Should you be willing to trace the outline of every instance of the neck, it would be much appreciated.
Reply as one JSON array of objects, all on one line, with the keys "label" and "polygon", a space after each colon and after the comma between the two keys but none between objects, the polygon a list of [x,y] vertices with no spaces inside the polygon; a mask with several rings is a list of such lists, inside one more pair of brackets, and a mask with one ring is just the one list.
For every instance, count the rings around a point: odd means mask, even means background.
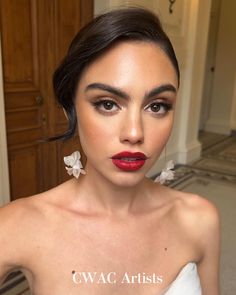
[{"label": "neck", "polygon": [[112,215],[116,214],[121,215],[127,215],[128,213],[135,212],[143,210],[143,206],[148,203],[148,198],[151,198],[150,188],[153,184],[151,180],[145,177],[140,181],[137,184],[128,186],[120,185],[115,184],[106,178],[96,170],[92,166],[87,163],[85,169],[87,175],[81,175],[78,181],[75,179],[77,187],[76,194],[78,197],[79,195],[80,205],[82,201],[82,207],[90,211],[94,211],[103,213],[107,215]]}]

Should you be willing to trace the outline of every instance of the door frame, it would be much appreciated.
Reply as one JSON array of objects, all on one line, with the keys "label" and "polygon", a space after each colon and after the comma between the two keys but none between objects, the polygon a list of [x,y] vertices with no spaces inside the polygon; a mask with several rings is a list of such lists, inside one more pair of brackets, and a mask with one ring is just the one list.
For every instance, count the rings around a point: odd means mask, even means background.
[{"label": "door frame", "polygon": [[9,175],[8,162],[7,143],[5,117],[4,95],[3,86],[3,76],[2,57],[1,36],[1,31],[0,33],[0,206],[1,206],[9,202],[10,202],[10,196]]},{"label": "door frame", "polygon": [[221,8],[221,0],[211,0],[211,8],[209,26],[209,34],[207,44],[206,61],[205,66],[204,77],[204,81],[202,94],[202,98],[201,111],[199,123],[199,130],[206,130],[207,121],[209,120],[210,112],[210,107],[212,99],[212,94],[214,79],[214,72],[216,61],[217,44],[217,40],[219,28],[219,23]]}]

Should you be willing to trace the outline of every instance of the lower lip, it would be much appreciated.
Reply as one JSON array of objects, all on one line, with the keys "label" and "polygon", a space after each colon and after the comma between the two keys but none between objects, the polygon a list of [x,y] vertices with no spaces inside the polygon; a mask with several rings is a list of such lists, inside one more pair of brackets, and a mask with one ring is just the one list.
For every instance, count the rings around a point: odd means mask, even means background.
[{"label": "lower lip", "polygon": [[141,159],[143,160],[128,161],[120,159],[112,159],[113,164],[119,168],[125,171],[133,171],[138,170],[145,164],[145,160]]}]

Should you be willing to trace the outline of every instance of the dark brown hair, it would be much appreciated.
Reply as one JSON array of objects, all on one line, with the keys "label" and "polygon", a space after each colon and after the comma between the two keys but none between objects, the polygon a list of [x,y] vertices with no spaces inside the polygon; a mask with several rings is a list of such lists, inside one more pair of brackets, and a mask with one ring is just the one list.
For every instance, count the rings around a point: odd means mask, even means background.
[{"label": "dark brown hair", "polygon": [[76,89],[83,70],[93,61],[116,43],[122,41],[141,41],[152,42],[158,45],[166,54],[175,68],[178,80],[180,76],[179,68],[175,53],[171,43],[169,39],[163,30],[158,17],[147,9],[130,7],[111,11],[98,16],[80,30],[73,40],[66,55],[54,73],[53,78],[53,85],[56,98],[61,105],[66,111],[69,122],[68,130],[64,134],[50,138],[49,140],[68,139],[74,135],[76,129],[77,123],[76,113],[74,103]]}]

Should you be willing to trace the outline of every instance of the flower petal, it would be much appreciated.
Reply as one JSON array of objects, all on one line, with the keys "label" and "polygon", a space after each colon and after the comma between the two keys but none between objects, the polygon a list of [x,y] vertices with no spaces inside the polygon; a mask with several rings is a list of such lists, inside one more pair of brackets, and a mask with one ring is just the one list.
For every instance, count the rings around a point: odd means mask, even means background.
[{"label": "flower petal", "polygon": [[171,160],[167,162],[165,167],[162,171],[160,175],[154,179],[154,182],[158,182],[162,184],[167,180],[172,180],[174,179],[174,175],[175,171],[172,170],[170,170],[174,168],[174,164],[173,160]]}]

